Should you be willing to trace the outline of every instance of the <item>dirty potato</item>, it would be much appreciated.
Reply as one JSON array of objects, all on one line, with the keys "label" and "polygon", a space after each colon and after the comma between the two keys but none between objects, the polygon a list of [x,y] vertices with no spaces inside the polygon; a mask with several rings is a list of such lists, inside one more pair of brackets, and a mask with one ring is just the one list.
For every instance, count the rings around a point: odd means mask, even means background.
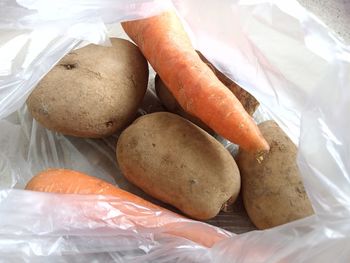
[{"label": "dirty potato", "polygon": [[150,195],[166,203],[174,206],[189,216],[196,219],[205,220],[216,216],[227,201],[233,201],[238,195],[240,187],[240,175],[236,164],[232,156],[222,145],[206,132],[189,121],[177,115],[166,112],[159,112],[140,117],[135,122],[122,132],[117,144],[117,160],[124,177]]},{"label": "dirty potato", "polygon": [[249,153],[243,150],[239,151],[237,163],[241,173],[242,183],[242,194],[245,207],[250,218],[257,228],[262,229],[270,228],[312,215],[314,212],[304,187],[296,161],[297,148],[286,134],[280,128],[274,121],[266,121],[258,126],[270,146],[270,152],[264,156],[262,160],[257,160],[255,155]]},{"label": "dirty potato", "polygon": [[46,128],[71,136],[98,138],[111,135],[132,121],[141,102],[147,88],[148,78],[148,66],[147,62],[137,47],[128,40],[113,38],[111,47],[93,45],[89,45],[69,53],[44,77],[30,95],[27,101],[28,108],[34,118]]}]

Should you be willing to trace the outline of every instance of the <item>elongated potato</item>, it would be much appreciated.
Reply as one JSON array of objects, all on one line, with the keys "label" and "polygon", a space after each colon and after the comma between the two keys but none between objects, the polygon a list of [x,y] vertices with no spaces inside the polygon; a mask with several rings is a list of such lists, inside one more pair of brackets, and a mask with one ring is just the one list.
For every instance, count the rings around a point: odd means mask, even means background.
[{"label": "elongated potato", "polygon": [[264,156],[263,160],[258,161],[255,156],[240,149],[237,160],[242,179],[242,194],[245,207],[250,218],[257,228],[262,229],[270,228],[279,225],[303,218],[313,214],[313,209],[304,188],[296,161],[297,148],[285,133],[279,127],[274,121],[266,121],[259,125],[260,130],[270,146],[270,152]]},{"label": "elongated potato", "polygon": [[112,47],[99,46],[92,44],[71,52],[64,57],[39,83],[27,100],[28,109],[36,120],[48,129],[60,132],[67,135],[96,138],[108,136],[123,128],[132,121],[147,89],[148,77],[148,63],[136,46],[129,41],[123,39],[111,38]]},{"label": "elongated potato", "polygon": [[117,144],[117,159],[123,175],[131,182],[150,195],[164,202],[172,205],[191,217],[197,219],[205,220],[216,216],[225,202],[235,200],[238,195],[240,187],[240,180],[239,171],[233,158],[223,146],[211,136],[199,127],[177,115],[165,112],[159,112],[140,117],[135,122],[122,132]]}]

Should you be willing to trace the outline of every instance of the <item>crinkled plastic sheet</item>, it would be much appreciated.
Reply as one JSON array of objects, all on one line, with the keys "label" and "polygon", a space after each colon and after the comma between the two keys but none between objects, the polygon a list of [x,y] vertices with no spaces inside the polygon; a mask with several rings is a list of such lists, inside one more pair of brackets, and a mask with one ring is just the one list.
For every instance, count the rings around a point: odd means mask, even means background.
[{"label": "crinkled plastic sheet", "polygon": [[[107,32],[117,36],[120,32],[118,21],[150,16],[168,8],[171,3],[164,1],[137,0],[129,1],[94,0],[82,1],[7,0],[0,3],[0,240],[0,262],[234,262],[350,262],[350,179],[349,174],[350,124],[347,120],[350,110],[350,55],[349,48],[335,38],[322,22],[302,8],[296,1],[227,0],[219,1],[173,1],[184,22],[195,46],[221,70],[254,95],[262,103],[261,110],[276,121],[299,146],[298,162],[306,188],[316,212],[315,216],[263,231],[254,231],[237,235],[203,223],[185,219],[172,226],[162,219],[167,217],[167,212],[150,210],[112,197],[45,194],[21,190],[29,179],[37,172],[51,166],[76,169],[104,179],[132,192],[140,191],[127,183],[120,174],[115,159],[115,143],[118,135],[102,140],[84,139],[68,137],[45,129],[32,120],[23,104],[28,94],[44,74],[71,49],[88,42],[108,44]],[[208,231],[225,238],[209,247],[179,235],[194,229],[201,233]],[[160,106],[145,101],[141,113],[161,110]],[[144,218],[158,218],[153,226],[141,225]],[[168,232],[168,227],[179,230],[176,234]],[[150,90],[147,99],[153,98]]]}]

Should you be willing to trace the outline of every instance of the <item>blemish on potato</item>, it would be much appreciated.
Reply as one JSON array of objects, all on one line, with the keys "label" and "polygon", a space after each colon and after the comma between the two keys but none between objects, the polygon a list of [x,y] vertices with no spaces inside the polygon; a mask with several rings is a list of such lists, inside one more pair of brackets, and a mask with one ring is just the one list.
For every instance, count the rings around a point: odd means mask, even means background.
[{"label": "blemish on potato", "polygon": [[114,123],[113,121],[109,121],[105,122],[106,127],[112,127]]},{"label": "blemish on potato", "polygon": [[71,70],[77,67],[77,63],[72,63],[74,64],[61,64],[61,67],[62,65],[65,69],[70,70]]}]

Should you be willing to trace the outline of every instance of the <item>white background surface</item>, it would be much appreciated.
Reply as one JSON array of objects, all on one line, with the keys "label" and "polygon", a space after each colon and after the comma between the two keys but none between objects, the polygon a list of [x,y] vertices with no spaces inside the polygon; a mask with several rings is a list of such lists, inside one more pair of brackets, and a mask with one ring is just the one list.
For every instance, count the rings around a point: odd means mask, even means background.
[{"label": "white background surface", "polygon": [[340,36],[344,39],[347,44],[350,44],[350,0],[299,0],[300,3],[320,18],[325,23],[331,28]]}]

